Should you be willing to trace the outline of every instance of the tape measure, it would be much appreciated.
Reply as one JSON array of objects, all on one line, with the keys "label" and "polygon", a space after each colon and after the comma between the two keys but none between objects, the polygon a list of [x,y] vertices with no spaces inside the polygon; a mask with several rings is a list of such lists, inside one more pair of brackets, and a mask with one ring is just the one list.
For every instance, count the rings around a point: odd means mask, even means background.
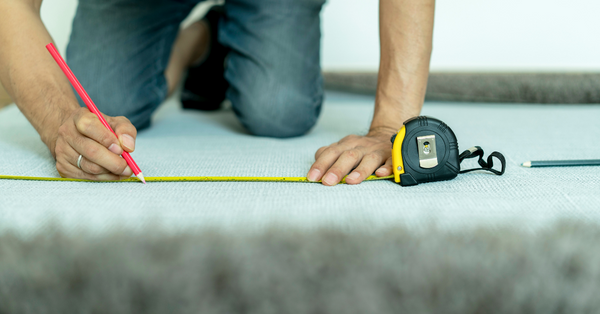
[{"label": "tape measure", "polygon": [[[222,176],[187,176],[183,177],[145,177],[146,182],[296,182],[319,183],[322,181],[311,182],[305,177],[244,177]],[[125,182],[130,182],[140,183],[140,180],[135,177],[132,177],[124,180],[110,181],[96,181],[80,179],[46,177],[14,176],[0,175],[0,179],[13,180],[47,181],[59,181],[82,182],[112,183]],[[365,179],[365,181],[384,180],[393,178],[393,176],[378,177],[373,174]],[[345,176],[340,183],[345,184]]]},{"label": "tape measure", "polygon": [[[402,186],[409,186],[421,183],[454,179],[458,174],[478,170],[485,170],[501,176],[505,170],[505,160],[502,154],[495,152],[488,157],[487,162],[483,160],[483,150],[478,145],[459,155],[457,139],[453,131],[444,123],[437,119],[424,116],[420,116],[405,121],[401,129],[391,138],[392,148],[393,176],[379,177],[372,175],[364,180],[369,181],[393,179]],[[226,176],[189,176],[185,177],[146,177],[146,182],[269,182],[311,182],[305,177],[248,177]],[[125,180],[115,181],[95,181],[79,179],[44,177],[12,176],[0,175],[0,179],[46,181],[95,182],[99,183],[132,182],[140,183],[138,179],[133,177]],[[471,169],[460,171],[460,163],[465,159],[479,156],[478,162],[482,168]],[[493,169],[493,157],[498,158],[502,165],[501,171]],[[346,177],[344,177],[340,183],[344,184]]]},{"label": "tape measure", "polygon": [[[473,147],[459,155],[457,138],[452,130],[443,122],[435,118],[424,116],[418,116],[405,121],[402,128],[391,138],[392,144],[392,157],[394,178],[395,182],[403,186],[409,186],[421,183],[454,179],[458,174],[478,170],[488,171],[501,176],[505,170],[505,158],[500,152],[494,152],[488,156],[487,162],[483,160],[484,151],[478,146]],[[478,164],[482,167],[460,171],[460,165],[462,160],[479,156]],[[493,157],[501,161],[501,171],[493,169]]]}]

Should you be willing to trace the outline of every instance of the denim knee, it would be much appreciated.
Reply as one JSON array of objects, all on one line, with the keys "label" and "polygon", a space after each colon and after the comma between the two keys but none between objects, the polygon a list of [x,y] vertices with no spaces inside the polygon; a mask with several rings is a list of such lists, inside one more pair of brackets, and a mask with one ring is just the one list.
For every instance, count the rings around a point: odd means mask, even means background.
[{"label": "denim knee", "polygon": [[286,138],[300,136],[306,134],[316,123],[320,113],[323,99],[323,94],[322,90],[314,91],[310,93],[299,90],[281,89],[277,91],[256,92],[231,98],[234,109],[241,122],[252,135],[279,138]]}]

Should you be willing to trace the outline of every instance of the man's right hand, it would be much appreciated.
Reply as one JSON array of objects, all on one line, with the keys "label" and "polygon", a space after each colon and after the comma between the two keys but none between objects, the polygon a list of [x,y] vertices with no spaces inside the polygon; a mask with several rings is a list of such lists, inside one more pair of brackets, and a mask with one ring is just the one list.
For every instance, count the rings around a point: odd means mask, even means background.
[{"label": "man's right hand", "polygon": [[[86,108],[81,108],[67,79],[48,52],[44,47],[53,40],[41,20],[40,15],[41,0],[0,0],[0,82],[25,116],[40,135],[41,140],[45,143],[56,160],[56,168],[62,177],[96,180],[116,180],[129,177],[132,173],[123,158],[119,156],[124,151],[133,152],[137,131],[130,121],[123,117],[104,117],[118,136],[105,128],[96,116]],[[80,155],[82,156],[79,169],[77,163]]]},{"label": "man's right hand", "polygon": [[[132,171],[120,155],[125,151],[132,152],[135,148],[136,129],[126,117],[111,117],[103,115],[106,120],[115,132],[117,137],[101,123],[97,116],[84,107],[72,112],[59,128],[53,151],[56,161],[56,167],[61,177],[93,180],[97,181],[120,180],[128,178],[132,175]],[[77,167],[78,157],[82,155],[80,163],[81,169]]]}]

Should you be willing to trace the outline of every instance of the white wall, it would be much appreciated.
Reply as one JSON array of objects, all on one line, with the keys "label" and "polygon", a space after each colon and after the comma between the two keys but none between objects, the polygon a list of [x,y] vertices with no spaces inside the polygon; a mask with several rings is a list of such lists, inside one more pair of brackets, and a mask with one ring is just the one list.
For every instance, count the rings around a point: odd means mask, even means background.
[{"label": "white wall", "polygon": [[[473,0],[438,0],[436,6],[436,14],[434,36],[434,49],[432,57],[432,70],[453,71],[600,71],[600,41],[597,36],[600,29],[600,0],[513,0],[495,1]],[[327,70],[377,70],[379,54],[378,23],[378,0],[329,0],[323,11],[323,67]],[[45,0],[42,7],[42,17],[62,53],[67,44],[71,20],[77,4],[77,0]]]},{"label": "white wall", "polygon": [[54,40],[57,48],[64,57],[66,48],[68,41],[69,35],[71,31],[71,24],[74,16],[78,0],[46,0],[42,2],[41,12],[41,16],[44,23]]},{"label": "white wall", "polygon": [[[496,1],[474,0],[438,0],[436,6],[433,52],[431,64],[432,70],[486,71],[600,71],[600,41],[598,37],[600,26],[600,0],[510,0]],[[329,0],[323,15],[324,38],[323,47],[323,64],[325,69],[374,70],[378,69],[378,0]]]}]

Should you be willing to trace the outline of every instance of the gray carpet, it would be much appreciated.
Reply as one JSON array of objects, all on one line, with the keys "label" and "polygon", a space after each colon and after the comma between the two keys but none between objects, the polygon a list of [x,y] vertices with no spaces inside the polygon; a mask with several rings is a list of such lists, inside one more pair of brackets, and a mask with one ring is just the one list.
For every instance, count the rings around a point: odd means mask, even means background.
[{"label": "gray carpet", "polygon": [[600,228],[585,224],[563,224],[535,234],[507,229],[452,232],[430,229],[418,234],[399,228],[370,233],[321,230],[309,232],[278,229],[259,234],[207,232],[165,235],[152,228],[138,233],[118,232],[100,237],[79,234],[69,237],[51,232],[28,240],[9,235],[0,236],[0,313],[22,314],[107,313],[115,314],[166,313],[331,314],[437,313],[452,314],[500,314],[597,313],[600,306]]},{"label": "gray carpet", "polygon": [[[600,104],[600,74],[596,73],[437,73],[433,72],[429,76],[426,99],[434,101],[488,102],[503,103],[535,103],[558,104]],[[362,94],[374,94],[377,86],[377,73],[343,72],[329,72],[324,74],[326,87],[331,89]]]},{"label": "gray carpet", "polygon": [[[600,106],[561,105],[557,106],[427,102],[422,113],[444,120],[457,134],[461,151],[478,144],[489,153],[497,149],[507,157],[507,173],[500,177],[484,173],[465,174],[452,181],[432,183],[406,188],[391,182],[368,182],[355,186],[341,185],[333,187],[304,183],[238,183],[232,182],[208,183],[156,183],[152,184],[0,181],[0,230],[15,230],[24,234],[36,234],[52,223],[67,231],[86,230],[93,232],[105,232],[118,227],[135,230],[154,225],[170,230],[200,230],[208,228],[261,230],[273,225],[307,229],[333,227],[345,230],[373,230],[393,226],[404,226],[411,230],[420,230],[434,224],[443,229],[454,229],[509,226],[529,230],[547,226],[562,217],[577,221],[600,222],[600,167],[525,169],[518,164],[533,159],[600,158],[600,146],[594,144],[600,131]],[[147,176],[237,175],[242,176],[304,176],[311,165],[316,149],[352,133],[365,133],[371,118],[373,98],[329,93],[318,125],[307,136],[285,140],[253,137],[245,134],[231,111],[209,113],[185,112],[172,100],[165,104],[155,118],[153,127],[139,134],[136,152],[132,155]],[[33,129],[13,105],[0,112],[0,173],[8,175],[57,176],[53,160]]]}]

